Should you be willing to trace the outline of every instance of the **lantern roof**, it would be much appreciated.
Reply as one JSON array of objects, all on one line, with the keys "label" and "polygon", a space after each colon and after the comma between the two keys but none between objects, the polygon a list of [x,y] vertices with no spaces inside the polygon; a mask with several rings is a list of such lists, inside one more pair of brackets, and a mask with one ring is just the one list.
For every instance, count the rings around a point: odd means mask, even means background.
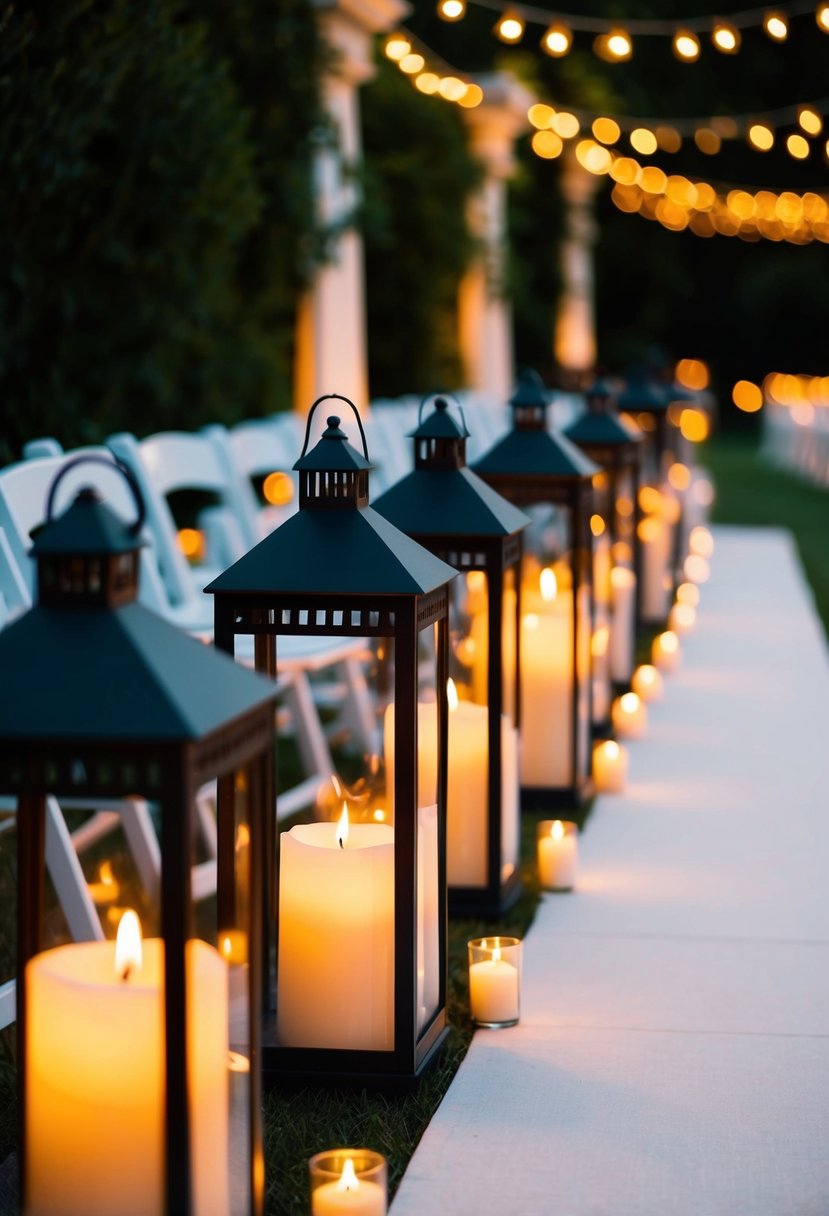
[{"label": "lantern roof", "polygon": [[40,529],[33,549],[39,561],[39,582],[52,571],[59,583],[64,569],[79,573],[79,586],[44,587],[44,599],[0,633],[0,668],[3,674],[3,695],[0,699],[0,736],[6,739],[49,740],[68,739],[182,741],[199,739],[239,716],[274,699],[274,685],[190,637],[135,601],[136,582],[128,581],[126,598],[120,602],[108,601],[84,583],[90,557],[103,563],[139,548],[137,530],[143,518],[143,503],[134,480],[129,480],[139,509],[136,523],[126,524],[93,490],[81,490],[68,510],[55,520],[51,516],[55,487],[69,466],[64,466],[50,492],[46,524]]},{"label": "lantern roof", "polygon": [[[376,510],[405,533],[417,536],[457,536],[506,537],[516,534],[529,524],[530,520],[524,513],[491,488],[465,464],[465,438],[469,435],[461,411],[461,425],[449,413],[445,398],[437,397],[433,411],[412,433],[415,443],[415,469],[390,487],[377,501]],[[457,463],[447,461],[442,450],[444,440],[458,441]]]},{"label": "lantern roof", "polygon": [[484,478],[492,475],[523,476],[538,476],[571,480],[591,479],[600,469],[571,440],[560,433],[551,433],[545,430],[529,430],[515,428],[509,432],[474,464],[473,469]]},{"label": "lantern roof", "polygon": [[310,451],[304,452],[292,467],[298,471],[308,470],[353,471],[368,470],[376,466],[349,443],[347,434],[341,429],[339,416],[333,415],[327,418],[327,426],[318,443]]},{"label": "lantern roof", "polygon": [[578,419],[565,429],[564,434],[566,438],[577,445],[598,446],[619,446],[637,444],[642,440],[642,434],[612,410],[608,412],[585,412]]},{"label": "lantern roof", "polygon": [[665,391],[665,387],[654,380],[645,367],[635,366],[628,374],[625,387],[617,399],[618,408],[624,411],[666,412],[671,401],[671,395]]},{"label": "lantern roof", "polygon": [[550,395],[544,384],[540,375],[535,369],[527,368],[520,373],[515,391],[509,399],[509,405],[516,409],[539,409],[546,410],[550,400]]}]

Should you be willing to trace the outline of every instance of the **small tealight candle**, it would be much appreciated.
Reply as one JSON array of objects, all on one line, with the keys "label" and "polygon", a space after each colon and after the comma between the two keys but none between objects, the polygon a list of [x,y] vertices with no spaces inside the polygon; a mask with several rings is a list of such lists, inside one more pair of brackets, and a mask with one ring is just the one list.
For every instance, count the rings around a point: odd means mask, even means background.
[{"label": "small tealight candle", "polygon": [[656,702],[662,699],[664,685],[663,679],[657,668],[650,664],[642,664],[633,674],[631,683],[633,692],[639,696],[640,700],[646,703]]},{"label": "small tealight candle", "polygon": [[708,528],[702,525],[698,525],[692,528],[689,538],[689,549],[691,553],[707,559],[711,557],[714,551],[714,540],[712,534]]},{"label": "small tealight candle", "polygon": [[554,890],[572,890],[575,885],[578,862],[578,826],[575,822],[556,820],[543,820],[537,826],[537,857],[540,883],[543,888]]},{"label": "small tealight candle", "polygon": [[311,1216],[385,1216],[387,1209],[387,1166],[385,1158],[379,1153],[365,1149],[339,1149],[318,1153],[309,1160],[309,1168],[311,1195]]},{"label": "small tealight candle", "polygon": [[640,696],[633,692],[628,692],[615,699],[612,708],[612,722],[615,733],[621,738],[630,739],[638,739],[644,737],[647,726],[647,708]]},{"label": "small tealight candle", "polygon": [[656,636],[652,645],[652,658],[654,665],[662,671],[669,672],[676,670],[681,662],[681,652],[678,635],[672,630],[668,630]]},{"label": "small tealight candle", "polygon": [[596,791],[600,793],[623,793],[626,783],[628,767],[628,757],[627,750],[614,740],[605,740],[596,745],[593,752],[593,774]]},{"label": "small tealight candle", "polygon": [[488,938],[473,939],[468,942],[470,1009],[471,1018],[477,1025],[488,1028],[500,1028],[515,1025],[519,1019],[520,1000],[521,940],[514,937],[495,936]]},{"label": "small tealight candle", "polygon": [[677,603],[686,604],[692,607],[698,607],[700,599],[700,592],[698,587],[695,583],[689,582],[683,582],[677,587],[676,594]]},{"label": "small tealight candle", "polygon": [[694,626],[696,619],[696,610],[692,605],[676,602],[671,609],[668,620],[669,629],[679,635],[690,631]]}]

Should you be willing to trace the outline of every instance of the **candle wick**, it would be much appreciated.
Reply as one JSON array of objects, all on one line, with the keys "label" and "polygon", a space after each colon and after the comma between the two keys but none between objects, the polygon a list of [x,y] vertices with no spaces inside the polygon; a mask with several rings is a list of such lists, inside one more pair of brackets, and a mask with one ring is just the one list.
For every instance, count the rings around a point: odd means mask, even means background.
[{"label": "candle wick", "polygon": [[127,963],[124,968],[121,977],[122,982],[126,983],[129,979],[132,969],[132,963]]},{"label": "candle wick", "polygon": [[338,842],[340,849],[344,849],[344,841],[341,835],[338,838]]}]

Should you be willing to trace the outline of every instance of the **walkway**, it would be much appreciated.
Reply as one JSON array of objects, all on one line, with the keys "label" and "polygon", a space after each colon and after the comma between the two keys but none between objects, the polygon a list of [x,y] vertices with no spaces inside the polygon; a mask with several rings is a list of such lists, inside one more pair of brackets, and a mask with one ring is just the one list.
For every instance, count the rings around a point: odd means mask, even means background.
[{"label": "walkway", "polygon": [[392,1216],[825,1216],[829,1214],[829,655],[790,537],[781,531],[720,528],[695,633],[684,640],[684,667],[666,680],[665,698],[652,708],[648,738],[631,744],[631,780],[626,795],[598,799],[582,840],[582,869],[576,894],[546,897],[525,944],[522,1020],[513,1030],[480,1031],[412,1160],[392,1207]]}]

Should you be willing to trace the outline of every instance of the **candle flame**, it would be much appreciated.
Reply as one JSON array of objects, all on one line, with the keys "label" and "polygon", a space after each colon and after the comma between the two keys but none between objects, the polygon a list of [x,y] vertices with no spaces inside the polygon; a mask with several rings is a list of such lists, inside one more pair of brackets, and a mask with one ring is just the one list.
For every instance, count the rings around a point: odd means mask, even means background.
[{"label": "candle flame", "polygon": [[654,683],[656,678],[656,670],[651,664],[646,664],[639,667],[638,678],[643,685],[650,685]]},{"label": "candle flame", "polygon": [[355,1191],[359,1185],[359,1181],[356,1176],[352,1158],[347,1158],[344,1164],[342,1173],[340,1179],[337,1184],[337,1190],[341,1192]]},{"label": "candle flame", "polygon": [[112,870],[111,864],[107,859],[101,863],[99,870],[99,878],[102,884],[106,886],[112,886],[114,883],[114,876]]},{"label": "candle flame", "polygon": [[375,821],[380,823],[384,822],[386,817],[386,813],[384,809],[380,808],[376,808],[373,813],[373,817]]},{"label": "candle flame", "polygon": [[128,980],[132,972],[141,970],[143,961],[142,935],[140,922],[137,913],[131,909],[127,909],[121,918],[118,928],[115,947],[115,972],[124,981]]},{"label": "candle flame", "polygon": [[347,804],[344,800],[342,812],[337,825],[337,841],[341,849],[344,849],[348,842],[349,830],[349,821]]},{"label": "candle flame", "polygon": [[541,596],[545,602],[550,603],[556,599],[558,592],[558,586],[556,576],[554,570],[550,567],[546,567],[540,572],[539,584]]},{"label": "candle flame", "polygon": [[450,678],[447,681],[447,699],[450,712],[457,710],[459,703],[459,699],[454,679]]},{"label": "candle flame", "polygon": [[679,639],[675,632],[669,630],[664,632],[660,636],[660,647],[666,653],[673,653],[677,651],[679,646]]},{"label": "candle flame", "polygon": [[492,951],[491,960],[494,963],[501,961],[501,950],[500,946],[496,946]]},{"label": "candle flame", "polygon": [[629,714],[633,714],[638,710],[640,703],[639,695],[633,692],[629,692],[622,695],[620,699],[620,706],[624,713]]},{"label": "candle flame", "polygon": [[565,833],[562,821],[558,820],[555,820],[552,825],[551,830],[551,835],[553,839],[557,841],[562,839],[564,837]]},{"label": "candle flame", "polygon": [[620,748],[618,743],[614,740],[608,740],[605,744],[605,753],[610,760],[614,760],[617,759],[620,753]]}]

